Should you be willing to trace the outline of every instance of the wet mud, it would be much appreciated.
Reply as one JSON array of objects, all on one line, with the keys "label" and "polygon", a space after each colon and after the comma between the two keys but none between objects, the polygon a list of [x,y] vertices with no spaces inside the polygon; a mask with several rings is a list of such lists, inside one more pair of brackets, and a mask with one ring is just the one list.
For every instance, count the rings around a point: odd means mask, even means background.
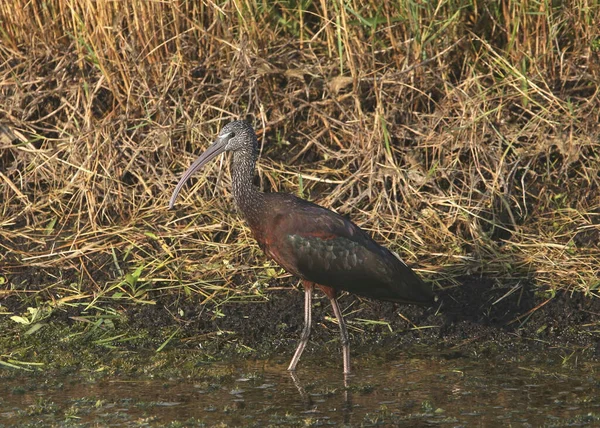
[{"label": "wet mud", "polygon": [[[490,356],[506,360],[522,358],[525,354],[529,358],[562,358],[572,354],[596,362],[600,356],[600,300],[593,298],[587,298],[580,293],[551,295],[538,292],[527,286],[517,286],[510,295],[511,287],[503,288],[494,287],[491,280],[479,279],[466,279],[463,286],[439,292],[436,306],[428,308],[368,300],[345,294],[338,299],[349,326],[352,354],[393,354],[397,351],[431,347],[449,356]],[[182,309],[187,321],[182,326],[182,335],[199,336],[219,331],[227,333],[213,338],[228,349],[232,343],[251,350],[251,354],[261,359],[279,353],[292,355],[302,328],[304,299],[302,289],[278,287],[264,293],[266,301],[225,303],[216,309],[196,303],[191,299],[174,302],[158,299],[159,304],[154,306],[137,306],[128,311],[130,321],[140,328],[155,330],[175,322],[172,315],[176,308]],[[306,354],[326,355],[330,363],[340,362],[338,328],[327,298],[316,295],[313,301],[313,330]]]}]

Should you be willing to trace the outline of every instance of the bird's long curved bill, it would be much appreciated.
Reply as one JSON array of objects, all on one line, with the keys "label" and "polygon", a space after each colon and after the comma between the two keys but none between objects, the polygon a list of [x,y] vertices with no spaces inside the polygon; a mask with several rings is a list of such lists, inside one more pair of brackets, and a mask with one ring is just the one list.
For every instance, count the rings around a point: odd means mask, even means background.
[{"label": "bird's long curved bill", "polygon": [[215,157],[225,151],[226,142],[218,138],[203,154],[194,161],[192,165],[188,168],[179,181],[169,201],[169,210],[173,207],[177,197],[182,188],[192,175],[203,167],[207,163]]}]

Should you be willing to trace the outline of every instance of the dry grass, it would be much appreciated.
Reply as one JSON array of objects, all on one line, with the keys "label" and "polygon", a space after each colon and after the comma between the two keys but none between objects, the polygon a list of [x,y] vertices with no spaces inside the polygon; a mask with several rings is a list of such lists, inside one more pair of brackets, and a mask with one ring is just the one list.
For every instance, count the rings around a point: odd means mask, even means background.
[{"label": "dry grass", "polygon": [[461,286],[461,278],[475,274],[494,277],[503,288],[523,279],[549,291],[570,290],[598,296],[600,256],[600,141],[597,130],[600,117],[600,7],[596,1],[572,0],[559,7],[536,1],[411,3],[373,2],[359,7],[357,2],[192,2],[110,2],[83,0],[42,2],[18,0],[0,5],[1,36],[0,97],[0,279],[4,296],[89,308],[112,302],[152,302],[151,289],[186,296],[193,292],[214,303],[261,294],[263,283],[285,274],[262,256],[232,206],[228,171],[217,162],[200,175],[196,186],[180,200],[177,213],[165,209],[178,176],[231,118],[246,118],[255,124],[262,144],[259,177],[263,190],[299,193],[349,216],[411,263],[418,262],[423,276],[441,287]]}]

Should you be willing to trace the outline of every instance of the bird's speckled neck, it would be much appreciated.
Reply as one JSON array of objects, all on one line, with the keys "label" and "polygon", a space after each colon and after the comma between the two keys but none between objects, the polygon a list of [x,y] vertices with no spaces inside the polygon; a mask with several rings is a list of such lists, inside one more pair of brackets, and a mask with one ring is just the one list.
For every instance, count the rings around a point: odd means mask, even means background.
[{"label": "bird's speckled neck", "polygon": [[253,144],[253,151],[247,150],[240,150],[233,153],[232,168],[232,184],[235,203],[242,213],[249,225],[259,225],[262,212],[264,216],[263,206],[264,200],[264,195],[258,188],[253,185],[253,180],[257,155],[256,144]]}]

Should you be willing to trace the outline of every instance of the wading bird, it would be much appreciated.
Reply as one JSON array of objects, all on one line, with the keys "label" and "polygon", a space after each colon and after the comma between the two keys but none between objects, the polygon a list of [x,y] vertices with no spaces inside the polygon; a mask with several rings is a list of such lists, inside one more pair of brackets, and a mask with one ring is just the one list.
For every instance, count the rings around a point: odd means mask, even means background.
[{"label": "wading bird", "polygon": [[311,303],[313,289],[315,285],[327,295],[339,324],[343,354],[344,373],[350,373],[350,356],[347,329],[336,296],[339,291],[347,291],[361,296],[387,301],[428,305],[433,303],[433,291],[405,264],[392,252],[376,243],[369,235],[349,220],[325,208],[292,195],[283,193],[263,193],[252,184],[258,153],[258,143],[253,127],[244,121],[233,121],[223,128],[214,142],[185,172],[178,183],[170,199],[168,208],[172,208],[182,187],[193,174],[218,155],[227,151],[233,152],[231,169],[234,200],[245,219],[261,249],[290,273],[302,279],[305,292],[305,322],[300,341],[288,369],[293,372],[308,341],[311,329]]}]

